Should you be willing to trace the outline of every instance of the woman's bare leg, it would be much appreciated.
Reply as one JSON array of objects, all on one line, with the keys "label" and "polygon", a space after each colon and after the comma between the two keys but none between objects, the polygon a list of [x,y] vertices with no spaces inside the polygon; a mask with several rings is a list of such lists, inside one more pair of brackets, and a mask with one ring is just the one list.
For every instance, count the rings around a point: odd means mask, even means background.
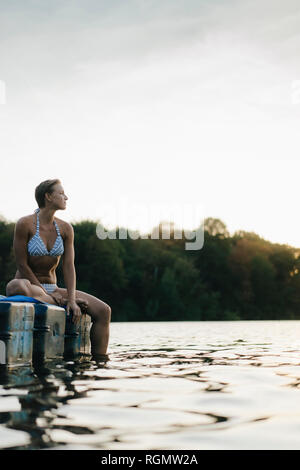
[{"label": "woman's bare leg", "polygon": [[[42,289],[40,287],[30,283],[30,281],[26,279],[14,279],[8,283],[6,287],[6,292],[7,296],[14,295],[25,295],[50,304],[58,305],[51,295],[48,294]],[[81,308],[82,306],[84,311],[87,307],[87,301],[76,296],[76,301]],[[63,306],[67,304],[68,299],[65,297],[60,305]]]},{"label": "woman's bare leg", "polygon": [[[94,357],[106,355],[109,339],[109,330],[111,315],[111,309],[108,304],[93,296],[82,291],[76,290],[76,297],[84,300],[87,304],[86,312],[91,316],[92,322],[92,326],[90,331],[91,347],[91,352]],[[61,293],[63,297],[67,297],[67,290],[64,288],[58,288],[57,290]]]},{"label": "woman's bare leg", "polygon": [[[92,320],[92,326],[90,332],[92,354],[94,357],[106,355],[109,339],[109,330],[111,315],[111,309],[108,304],[89,294],[76,290],[75,295],[76,301],[84,307],[84,311],[90,315]],[[6,285],[6,295],[25,295],[47,303],[56,305],[56,303],[52,297],[44,292],[40,287],[32,284],[26,279],[14,279]],[[66,304],[68,296],[67,289],[63,288],[57,288],[54,292],[59,292],[65,300]]]},{"label": "woman's bare leg", "polygon": [[13,279],[7,284],[6,289],[6,296],[19,295],[23,295],[27,296],[32,297],[43,302],[44,302],[56,305],[54,299],[49,295],[40,287],[33,284],[27,279]]}]

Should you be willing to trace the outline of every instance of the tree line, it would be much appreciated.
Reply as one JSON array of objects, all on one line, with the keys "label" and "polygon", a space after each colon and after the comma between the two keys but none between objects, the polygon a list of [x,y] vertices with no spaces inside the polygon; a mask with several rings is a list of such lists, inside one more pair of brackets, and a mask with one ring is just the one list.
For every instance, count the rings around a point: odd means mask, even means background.
[{"label": "tree line", "polygon": [[[73,223],[75,238],[75,265],[77,277],[77,289],[91,294],[108,303],[112,309],[112,321],[161,321],[204,320],[208,321],[227,320],[300,319],[300,250],[291,246],[272,243],[251,232],[237,231],[231,237],[225,225],[220,219],[206,218],[204,224],[204,244],[201,250],[185,250],[186,238],[174,239],[172,230],[170,239],[118,238],[118,228],[116,239],[100,240],[96,234],[97,222],[89,220]],[[13,241],[14,223],[0,219],[0,294],[5,295],[5,287],[7,282],[14,277],[16,268],[12,245]],[[61,262],[57,270],[57,284],[64,287]],[[162,225],[156,228],[161,235]]]}]

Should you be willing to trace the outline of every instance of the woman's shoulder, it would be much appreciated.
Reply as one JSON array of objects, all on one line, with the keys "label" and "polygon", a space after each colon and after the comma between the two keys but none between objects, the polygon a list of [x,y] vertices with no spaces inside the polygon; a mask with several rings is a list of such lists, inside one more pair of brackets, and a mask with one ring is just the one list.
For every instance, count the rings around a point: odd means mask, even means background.
[{"label": "woman's shoulder", "polygon": [[60,231],[65,235],[70,234],[68,233],[73,232],[73,228],[71,224],[68,222],[57,217],[54,218],[54,219],[56,223],[58,223]]},{"label": "woman's shoulder", "polygon": [[30,225],[34,219],[34,214],[30,214],[21,217],[17,220],[16,225],[25,227]]},{"label": "woman's shoulder", "polygon": [[55,221],[59,223],[59,225],[60,225],[65,228],[69,228],[73,226],[68,222],[55,216],[54,219]]},{"label": "woman's shoulder", "polygon": [[29,214],[21,217],[18,219],[15,225],[16,234],[23,234],[34,233],[35,227],[35,223],[34,216],[33,214]]}]

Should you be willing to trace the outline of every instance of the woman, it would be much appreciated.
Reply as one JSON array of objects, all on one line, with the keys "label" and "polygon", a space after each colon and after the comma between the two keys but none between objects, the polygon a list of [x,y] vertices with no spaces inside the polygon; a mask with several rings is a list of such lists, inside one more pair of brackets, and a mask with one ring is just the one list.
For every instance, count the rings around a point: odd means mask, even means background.
[{"label": "woman", "polygon": [[[92,354],[94,358],[100,357],[106,354],[109,338],[109,330],[111,311],[110,306],[97,298],[81,291],[76,290],[76,276],[74,264],[74,233],[72,225],[53,216],[56,211],[65,209],[68,198],[65,194],[59,179],[42,181],[35,189],[35,197],[39,207],[33,214],[21,218],[16,222],[14,237],[14,249],[17,267],[15,278],[6,285],[6,296],[19,294],[33,297],[37,299],[51,304],[66,305],[67,314],[73,313],[72,319],[75,324],[80,323],[81,310],[79,305],[91,316],[92,324],[90,333]],[[61,256],[65,284],[66,288],[57,287],[56,270]]]}]

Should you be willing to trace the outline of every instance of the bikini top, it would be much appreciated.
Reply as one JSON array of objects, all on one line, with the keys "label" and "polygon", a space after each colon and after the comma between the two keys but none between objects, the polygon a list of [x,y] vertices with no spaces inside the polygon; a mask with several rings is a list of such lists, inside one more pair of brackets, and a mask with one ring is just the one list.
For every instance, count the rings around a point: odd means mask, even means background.
[{"label": "bikini top", "polygon": [[27,245],[28,254],[32,256],[61,256],[64,252],[64,245],[63,240],[60,234],[59,228],[55,220],[54,221],[55,229],[56,227],[57,237],[53,246],[49,252],[39,234],[39,214],[40,210],[39,208],[35,210],[37,217],[37,227],[35,235],[30,239]]}]

